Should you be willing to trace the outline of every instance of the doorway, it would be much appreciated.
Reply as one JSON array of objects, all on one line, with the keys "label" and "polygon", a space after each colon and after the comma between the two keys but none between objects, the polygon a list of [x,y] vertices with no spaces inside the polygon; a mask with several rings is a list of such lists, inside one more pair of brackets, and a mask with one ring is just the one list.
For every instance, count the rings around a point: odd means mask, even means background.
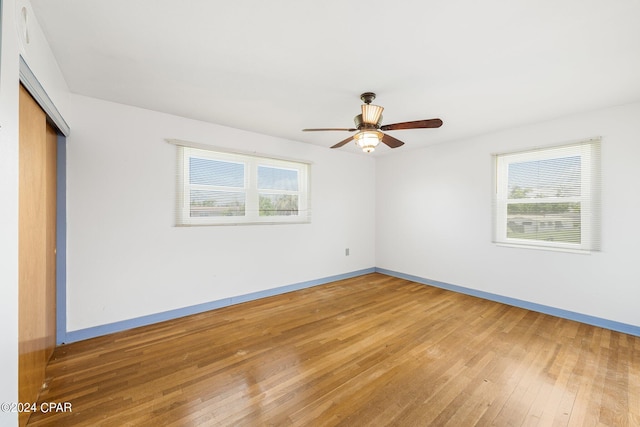
[{"label": "doorway", "polygon": [[[18,370],[18,392],[19,402],[36,402],[45,380],[45,369],[56,343],[56,220],[57,182],[57,130],[47,121],[47,115],[21,84],[19,94],[19,221],[18,234],[19,248],[18,267],[19,271],[18,340],[19,357]],[[19,425],[23,426],[28,422],[29,413],[19,413]]]}]

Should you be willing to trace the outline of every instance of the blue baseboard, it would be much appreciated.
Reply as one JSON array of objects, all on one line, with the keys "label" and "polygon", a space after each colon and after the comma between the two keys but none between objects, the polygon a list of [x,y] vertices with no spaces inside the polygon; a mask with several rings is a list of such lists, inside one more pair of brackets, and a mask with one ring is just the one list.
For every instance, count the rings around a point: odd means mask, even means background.
[{"label": "blue baseboard", "polygon": [[414,282],[444,289],[468,295],[534,311],[603,328],[636,336],[640,336],[640,327],[584,314],[530,302],[500,295],[437,281],[381,268],[375,268],[376,272],[387,275],[408,280]]},{"label": "blue baseboard", "polygon": [[548,306],[451,284],[437,281],[381,268],[370,268],[280,287],[257,292],[223,299],[159,313],[65,333],[59,330],[58,344],[70,343],[165,321],[258,299],[290,292],[376,272],[422,284],[432,286],[505,304],[559,317],[640,337],[640,327]]},{"label": "blue baseboard", "polygon": [[[121,321],[89,328],[63,333],[59,330],[57,340],[59,344],[70,343],[152,324],[208,311],[249,301],[290,292],[319,285],[372,273],[376,271],[375,267],[370,268],[299,283],[223,299],[182,308]],[[66,324],[65,318],[58,322]]]}]

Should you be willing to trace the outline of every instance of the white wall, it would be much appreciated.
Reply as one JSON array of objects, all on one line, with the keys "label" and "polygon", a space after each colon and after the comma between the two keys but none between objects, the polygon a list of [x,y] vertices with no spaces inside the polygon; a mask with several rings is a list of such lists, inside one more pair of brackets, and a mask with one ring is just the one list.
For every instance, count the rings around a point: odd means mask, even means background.
[{"label": "white wall", "polygon": [[[551,121],[379,158],[377,162],[376,223],[376,266],[398,272],[620,322],[640,327],[640,262],[638,215],[640,211],[640,166],[640,103],[571,116]],[[602,251],[589,255],[504,247],[492,245],[491,189],[493,168],[491,154],[550,144],[574,141],[594,136],[602,136],[603,215],[602,222]]]},{"label": "white wall", "polygon": [[[250,293],[374,267],[375,190],[373,185],[375,166],[374,158],[266,136],[71,94],[65,101],[65,117],[72,130],[67,142],[68,255],[67,286],[67,331],[73,331]],[[186,227],[174,227],[176,147],[165,142],[165,138],[174,138],[250,152],[311,161],[312,220],[310,224]],[[348,246],[351,256],[344,256]]]},{"label": "white wall", "polygon": [[[0,218],[0,346],[0,365],[2,369],[0,373],[0,402],[17,402],[18,340],[18,313],[17,309],[18,293],[18,211],[18,112],[17,108],[18,90],[18,65],[16,35],[13,19],[14,5],[12,1],[2,0],[2,40],[0,64]],[[0,412],[0,425],[17,425],[17,414]]]}]

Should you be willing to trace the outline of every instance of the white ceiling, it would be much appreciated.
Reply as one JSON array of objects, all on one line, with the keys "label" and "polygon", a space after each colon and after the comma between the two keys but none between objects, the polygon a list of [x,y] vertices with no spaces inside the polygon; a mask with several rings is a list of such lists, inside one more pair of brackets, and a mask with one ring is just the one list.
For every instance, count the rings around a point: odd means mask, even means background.
[{"label": "white ceiling", "polygon": [[[385,107],[383,124],[438,117],[445,121],[441,129],[402,130],[389,133],[406,142],[405,150],[593,109],[640,101],[640,0],[453,0],[447,1],[383,0],[244,0],[224,1],[202,0],[32,0],[32,6],[71,91],[84,95],[328,147],[350,135],[341,132],[303,133],[305,127],[351,127],[353,117],[360,112],[360,93],[370,90],[379,94],[374,103]],[[391,152],[385,147],[377,152]]]}]

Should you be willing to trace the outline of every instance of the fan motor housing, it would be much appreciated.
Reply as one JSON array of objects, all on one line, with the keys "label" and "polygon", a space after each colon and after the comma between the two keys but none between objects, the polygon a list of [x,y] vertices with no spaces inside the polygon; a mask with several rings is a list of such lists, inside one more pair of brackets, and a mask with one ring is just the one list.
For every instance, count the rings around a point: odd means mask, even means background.
[{"label": "fan motor housing", "polygon": [[382,114],[380,117],[378,121],[374,126],[374,124],[366,123],[363,120],[362,114],[360,114],[354,117],[354,119],[355,127],[359,130],[378,130],[382,122]]}]

